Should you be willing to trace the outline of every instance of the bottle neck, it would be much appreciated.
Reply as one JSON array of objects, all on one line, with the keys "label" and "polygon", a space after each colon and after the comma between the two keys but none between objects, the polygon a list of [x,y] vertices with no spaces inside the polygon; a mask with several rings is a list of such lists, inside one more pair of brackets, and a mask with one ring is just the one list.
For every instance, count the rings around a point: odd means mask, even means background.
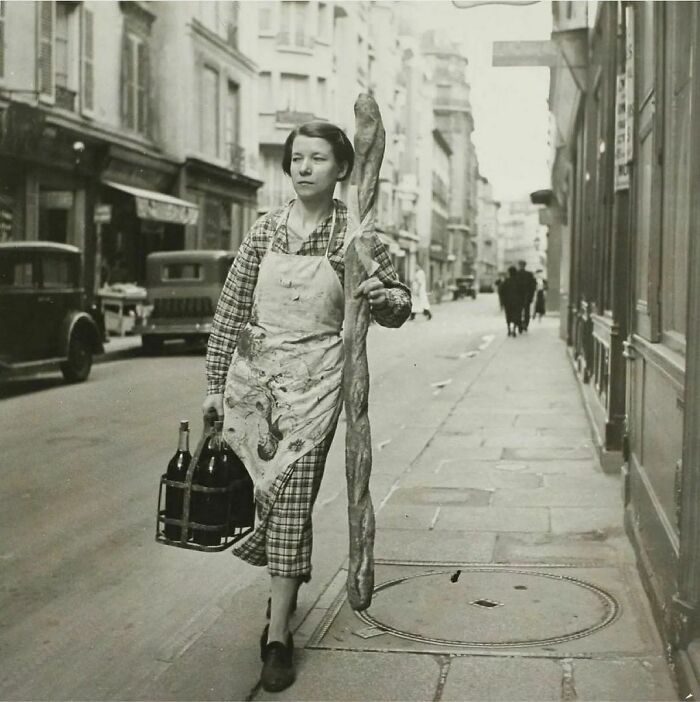
[{"label": "bottle neck", "polygon": [[181,428],[179,433],[178,448],[178,452],[189,452],[189,430]]}]

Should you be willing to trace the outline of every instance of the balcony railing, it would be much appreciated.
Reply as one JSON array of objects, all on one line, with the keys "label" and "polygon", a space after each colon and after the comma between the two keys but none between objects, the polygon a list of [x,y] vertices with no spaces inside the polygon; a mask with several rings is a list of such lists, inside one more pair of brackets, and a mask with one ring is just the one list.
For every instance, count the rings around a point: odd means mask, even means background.
[{"label": "balcony railing", "polygon": [[230,143],[227,145],[229,164],[232,170],[239,172],[245,171],[245,149],[236,143]]},{"label": "balcony railing", "polygon": [[295,48],[312,49],[314,45],[314,38],[307,35],[305,31],[299,31],[293,32],[285,31],[281,31],[276,34],[277,46]]},{"label": "balcony railing", "polygon": [[75,99],[77,94],[76,91],[71,90],[63,86],[57,85],[55,87],[55,106],[70,111],[75,111]]},{"label": "balcony railing", "polygon": [[292,110],[276,111],[276,123],[287,125],[297,125],[314,119],[314,113],[303,112]]}]

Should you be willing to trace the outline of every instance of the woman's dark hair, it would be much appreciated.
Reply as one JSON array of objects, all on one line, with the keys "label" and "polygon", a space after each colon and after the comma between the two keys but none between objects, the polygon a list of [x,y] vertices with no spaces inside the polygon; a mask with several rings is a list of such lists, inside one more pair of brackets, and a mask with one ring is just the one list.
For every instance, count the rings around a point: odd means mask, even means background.
[{"label": "woman's dark hair", "polygon": [[318,120],[314,120],[295,127],[288,136],[285,142],[282,163],[282,168],[285,174],[291,175],[290,170],[293,144],[296,137],[301,136],[324,139],[331,145],[334,156],[337,163],[347,165],[347,171],[340,181],[344,180],[350,176],[354,163],[354,150],[350,141],[342,129],[331,123]]},{"label": "woman's dark hair", "polygon": [[517,271],[516,267],[511,265],[511,266],[508,267],[508,273],[511,277],[515,275],[516,275]]}]

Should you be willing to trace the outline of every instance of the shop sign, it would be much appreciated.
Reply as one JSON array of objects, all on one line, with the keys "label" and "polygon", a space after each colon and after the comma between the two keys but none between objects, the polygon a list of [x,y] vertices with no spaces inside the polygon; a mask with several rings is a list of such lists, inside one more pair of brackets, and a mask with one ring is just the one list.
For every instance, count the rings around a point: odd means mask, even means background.
[{"label": "shop sign", "polygon": [[634,16],[632,6],[626,7],[626,44],[625,67],[625,162],[629,163],[633,160],[634,152],[634,133],[633,129],[635,104],[634,99],[634,84],[635,70],[634,63],[635,59],[634,50]]},{"label": "shop sign", "polygon": [[108,204],[102,204],[96,206],[94,212],[94,223],[107,223],[111,222],[112,214],[112,206]]},{"label": "shop sign", "polygon": [[13,213],[11,209],[7,208],[0,203],[0,242],[12,241],[12,235]]},{"label": "shop sign", "polygon": [[187,208],[180,205],[161,201],[144,197],[137,197],[136,200],[137,217],[147,220],[153,220],[188,225],[197,224],[198,214],[197,208]]},{"label": "shop sign", "polygon": [[625,89],[626,79],[625,74],[621,73],[617,75],[615,120],[614,185],[615,191],[623,190],[629,188],[629,165],[627,159],[626,137],[627,129],[626,88]]}]

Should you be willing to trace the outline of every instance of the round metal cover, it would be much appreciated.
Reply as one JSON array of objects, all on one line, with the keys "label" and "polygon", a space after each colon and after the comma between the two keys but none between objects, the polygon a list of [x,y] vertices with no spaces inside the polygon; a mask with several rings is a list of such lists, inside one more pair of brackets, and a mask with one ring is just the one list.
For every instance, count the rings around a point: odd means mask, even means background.
[{"label": "round metal cover", "polygon": [[596,586],[578,579],[557,574],[506,568],[469,567],[458,570],[430,571],[388,581],[376,586],[371,608],[355,614],[369,625],[396,636],[425,643],[453,646],[513,647],[551,645],[587,636],[611,624],[619,616],[620,606],[613,596]]}]

